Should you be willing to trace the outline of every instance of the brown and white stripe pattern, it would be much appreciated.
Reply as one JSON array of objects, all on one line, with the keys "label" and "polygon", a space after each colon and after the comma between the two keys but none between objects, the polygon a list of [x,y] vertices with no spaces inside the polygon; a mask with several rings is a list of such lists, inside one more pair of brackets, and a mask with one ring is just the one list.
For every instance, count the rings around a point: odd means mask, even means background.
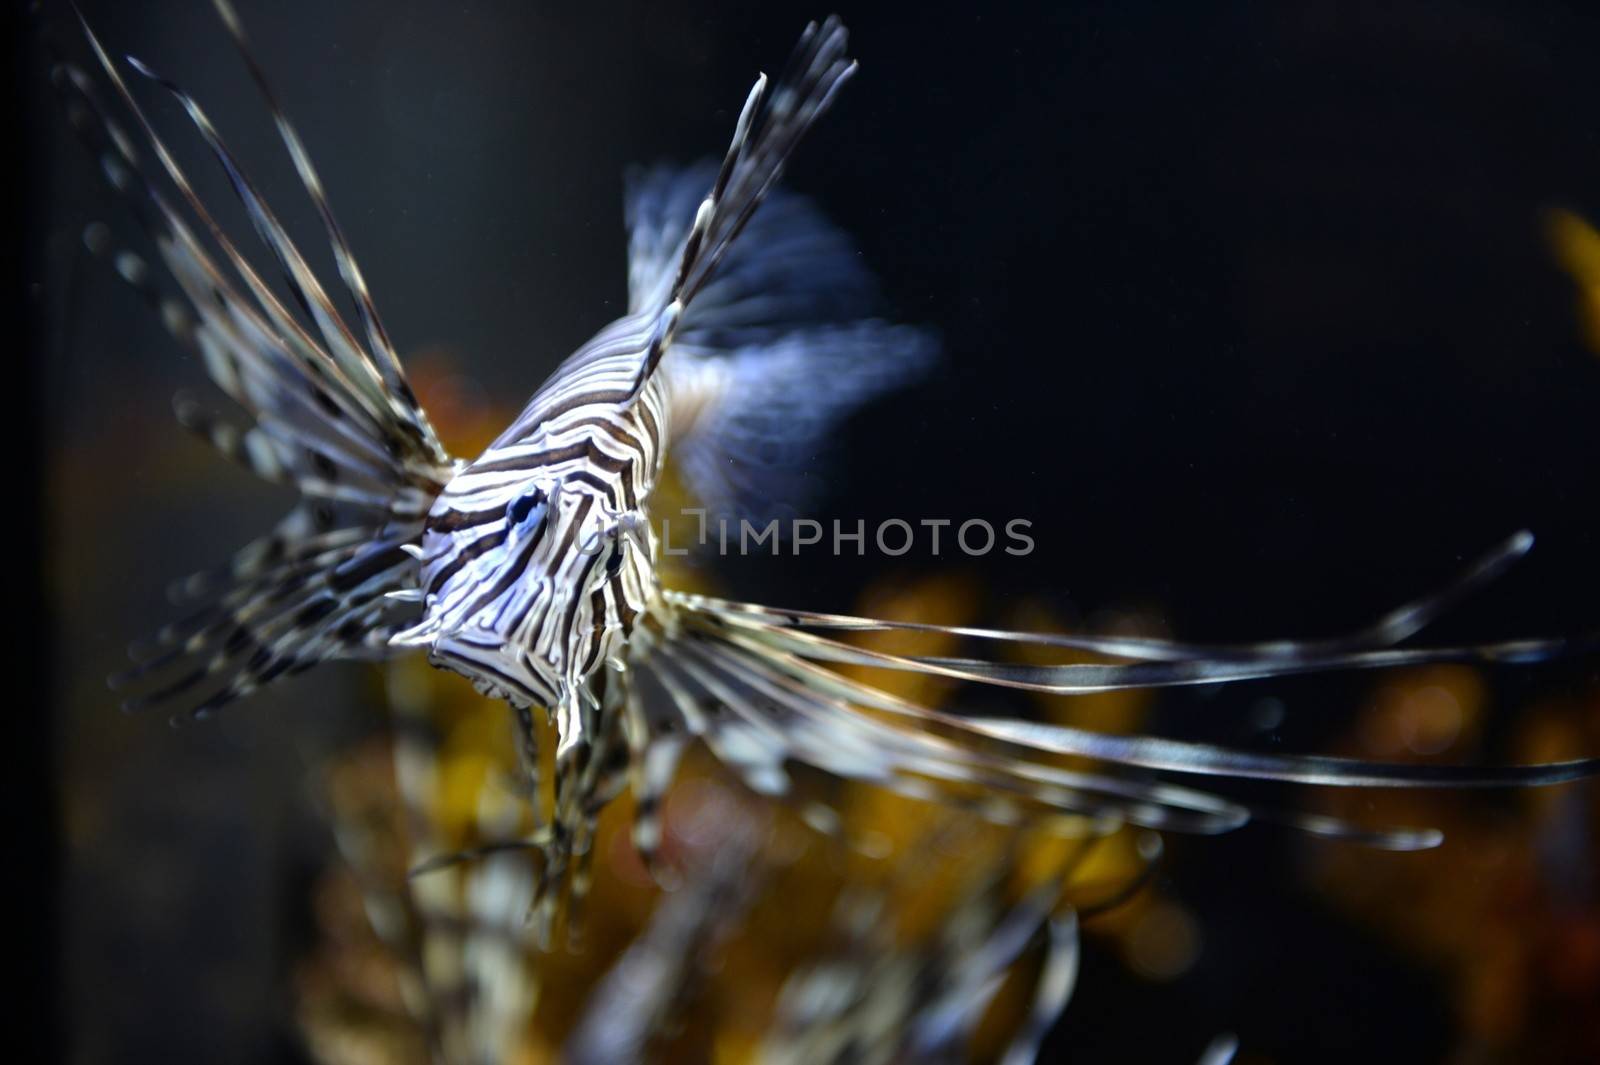
[{"label": "brown and white stripe pattern", "polygon": [[426,520],[421,544],[423,620],[395,642],[427,645],[435,662],[461,672],[515,704],[570,708],[562,729],[564,747],[582,737],[574,695],[594,671],[616,656],[638,616],[651,607],[658,595],[653,564],[655,547],[646,509],[664,458],[669,415],[662,379],[654,375],[635,396],[631,390],[649,343],[649,319],[635,315],[613,324],[577,353],[535,397],[521,418],[477,459],[463,467],[441,493]]},{"label": "brown and white stripe pattern", "polygon": [[660,607],[648,504],[663,463],[670,426],[669,396],[662,362],[700,293],[772,188],[793,148],[855,68],[844,56],[845,33],[835,19],[804,33],[789,72],[769,95],[765,77],[758,79],[738,120],[732,144],[680,239],[635,272],[630,314],[606,327],[559,368],[500,439],[452,478],[428,514],[420,550],[423,620],[393,641],[399,646],[425,646],[434,662],[470,676],[481,688],[519,705],[544,705],[556,711],[562,756],[584,741],[600,703],[588,680],[604,665],[627,671],[621,652],[639,618]]}]

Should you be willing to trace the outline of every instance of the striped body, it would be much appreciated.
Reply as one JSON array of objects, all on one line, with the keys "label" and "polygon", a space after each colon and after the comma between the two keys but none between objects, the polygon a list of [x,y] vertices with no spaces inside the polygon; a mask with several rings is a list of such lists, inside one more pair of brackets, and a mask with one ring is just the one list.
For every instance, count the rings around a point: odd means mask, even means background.
[{"label": "striped body", "polygon": [[397,644],[426,643],[432,661],[470,677],[479,687],[520,707],[543,705],[559,711],[563,748],[581,738],[585,682],[608,661],[617,665],[639,616],[661,607],[654,565],[655,540],[647,519],[647,505],[664,459],[670,415],[666,389],[659,371],[634,392],[654,325],[651,316],[631,315],[610,324],[562,365],[507,431],[475,460],[461,467],[439,496],[427,518],[420,556],[425,613],[420,624],[395,639]]}]

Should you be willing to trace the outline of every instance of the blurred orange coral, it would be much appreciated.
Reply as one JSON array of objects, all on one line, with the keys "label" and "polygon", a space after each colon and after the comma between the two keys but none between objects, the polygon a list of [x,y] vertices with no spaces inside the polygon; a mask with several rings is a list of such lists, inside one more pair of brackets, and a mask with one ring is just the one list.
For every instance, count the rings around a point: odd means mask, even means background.
[{"label": "blurred orange coral", "polygon": [[[1310,872],[1332,901],[1421,960],[1448,972],[1465,1045],[1458,1049],[1473,1060],[1517,1061],[1544,1060],[1558,1048],[1585,1048],[1589,1060],[1600,1060],[1600,1014],[1581,1005],[1600,1001],[1600,868],[1592,843],[1592,826],[1600,820],[1600,791],[1571,786],[1508,795],[1406,790],[1326,795],[1330,813],[1377,823],[1405,822],[1438,825],[1446,835],[1442,848],[1376,864],[1352,848],[1318,848]],[[1483,758],[1483,718],[1488,694],[1481,676],[1464,667],[1438,667],[1400,673],[1383,681],[1350,736],[1351,753],[1422,763]],[[1520,715],[1507,744],[1518,760],[1567,757],[1600,744],[1600,689],[1582,700],[1542,704]]]}]

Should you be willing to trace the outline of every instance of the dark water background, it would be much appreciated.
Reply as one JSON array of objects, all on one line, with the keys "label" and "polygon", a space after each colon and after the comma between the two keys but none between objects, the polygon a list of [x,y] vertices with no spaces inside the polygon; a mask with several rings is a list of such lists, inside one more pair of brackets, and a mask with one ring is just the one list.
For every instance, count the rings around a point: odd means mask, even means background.
[{"label": "dark water background", "polygon": [[[1440,640],[1566,633],[1594,627],[1600,583],[1600,359],[1582,343],[1573,287],[1544,240],[1543,211],[1563,206],[1600,220],[1600,12],[1583,5],[1323,2],[844,6],[862,73],[799,155],[789,179],[857,237],[900,318],[938,326],[948,353],[939,376],[850,422],[822,518],[1021,517],[1034,521],[1035,554],[964,562],[999,601],[1036,595],[1082,617],[1130,606],[1157,608],[1172,633],[1212,641],[1339,631],[1428,586],[1518,527],[1540,535],[1532,558],[1440,626]],[[305,924],[297,893],[320,853],[298,788],[305,761],[369,722],[347,704],[365,681],[354,666],[296,682],[211,727],[173,734],[155,718],[122,718],[101,685],[128,637],[162,616],[165,579],[219,559],[281,505],[177,442],[168,395],[200,380],[125,286],[76,252],[83,224],[101,218],[138,243],[52,105],[37,39],[17,38],[28,246],[21,262],[32,386],[19,399],[38,465],[44,618],[29,653],[43,693],[20,691],[25,759],[58,828],[23,865],[36,892],[41,1036],[76,1061],[297,1061],[283,987]],[[621,171],[627,163],[719,153],[754,71],[778,67],[803,21],[826,11],[802,5],[427,3],[240,3],[262,58],[313,154],[402,354],[435,348],[512,407],[624,301]],[[1295,870],[1305,845],[1267,829],[1180,845],[1182,891],[1206,933],[1203,961],[1180,981],[1150,986],[1092,952],[1057,1047],[1081,1061],[1187,1061],[1219,1029],[1282,1061],[1439,1060],[1454,1043],[1440,975],[1352,925],[1306,892]],[[112,50],[133,51],[194,89],[310,247],[316,231],[262,108],[207,4],[82,2]],[[1314,750],[1342,728],[1373,680],[1341,677],[1163,698],[1158,719],[1169,733],[1235,741],[1263,696],[1284,700],[1283,749]],[[799,565],[739,559],[720,573],[730,595],[848,610],[862,586],[940,564],[870,555]],[[1497,707],[1595,691],[1594,660],[1492,674]],[[209,191],[226,193],[174,108],[161,117]],[[87,57],[60,8],[43,20],[71,56]],[[196,467],[181,485],[163,467],[175,453]]]}]

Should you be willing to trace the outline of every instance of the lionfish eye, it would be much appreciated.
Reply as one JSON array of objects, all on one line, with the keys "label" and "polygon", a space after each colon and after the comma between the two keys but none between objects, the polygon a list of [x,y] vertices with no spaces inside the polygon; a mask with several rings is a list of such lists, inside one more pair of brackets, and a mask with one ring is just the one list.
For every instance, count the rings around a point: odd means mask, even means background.
[{"label": "lionfish eye", "polygon": [[520,496],[512,500],[507,506],[507,517],[511,523],[519,525],[526,522],[535,509],[545,502],[546,497],[544,492],[539,488],[531,492]]}]

